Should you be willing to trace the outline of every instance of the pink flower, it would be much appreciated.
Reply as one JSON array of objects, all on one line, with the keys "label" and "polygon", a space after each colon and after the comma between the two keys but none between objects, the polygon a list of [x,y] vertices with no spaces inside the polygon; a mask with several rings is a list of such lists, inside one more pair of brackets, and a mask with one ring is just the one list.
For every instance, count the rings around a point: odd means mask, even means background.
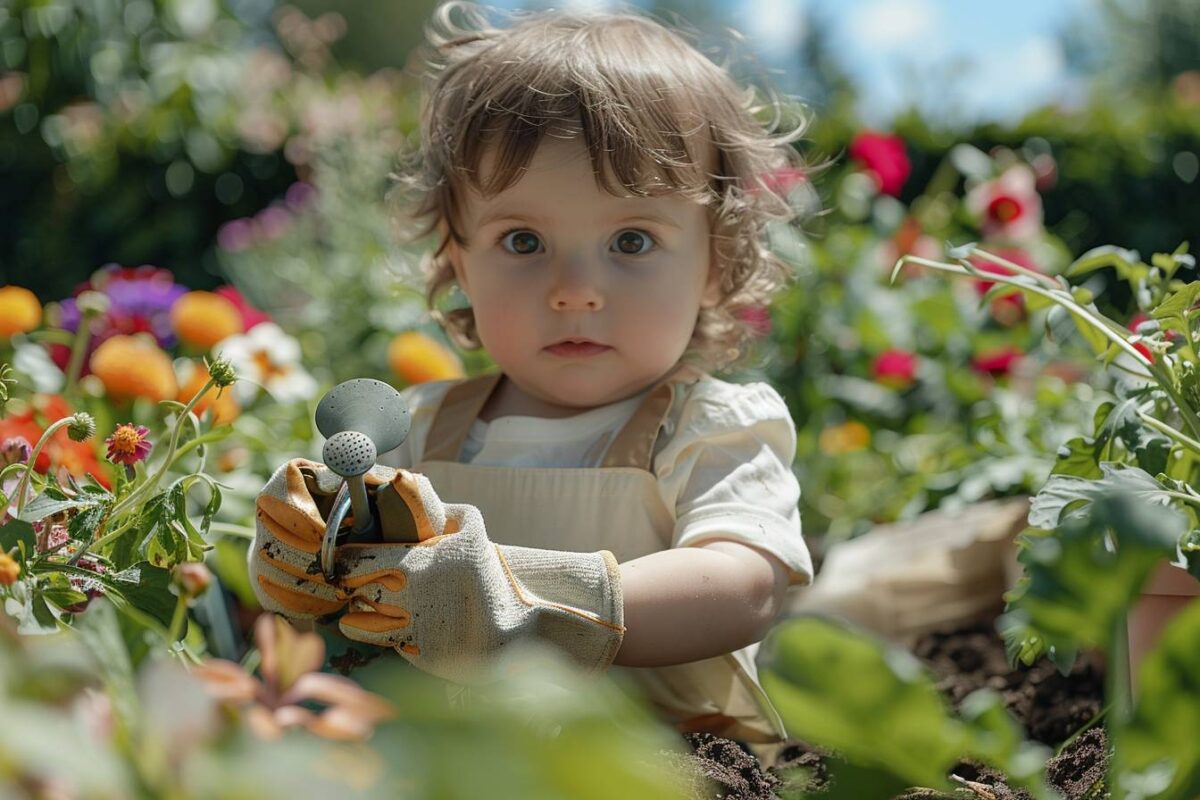
[{"label": "pink flower", "polygon": [[779,169],[760,175],[758,179],[758,184],[751,188],[751,192],[764,190],[785,198],[795,186],[807,180],[806,172],[798,168],[788,167]]},{"label": "pink flower", "polygon": [[875,359],[872,365],[872,373],[877,382],[897,389],[901,389],[911,385],[915,377],[916,357],[913,353],[897,348],[891,348],[880,353]]},{"label": "pink flower", "polygon": [[1043,213],[1041,200],[1036,188],[1037,179],[1032,169],[1022,163],[1009,168],[997,178],[974,187],[968,194],[965,201],[968,208],[978,221],[981,229],[986,235],[1014,240],[1021,240],[1035,237],[1042,231]]},{"label": "pink flower", "polygon": [[153,444],[146,439],[149,429],[144,426],[125,423],[117,426],[112,435],[105,440],[107,447],[107,458],[114,463],[123,464],[128,466],[145,459],[151,450]]},{"label": "pink flower", "polygon": [[872,131],[864,131],[857,134],[849,146],[848,153],[851,158],[859,162],[872,177],[881,193],[894,196],[898,196],[911,171],[911,165],[907,155],[904,142],[901,137]]},{"label": "pink flower", "polygon": [[255,233],[254,226],[251,220],[247,218],[239,218],[223,224],[217,231],[217,240],[220,248],[229,252],[238,252],[247,249],[253,245],[255,240]]},{"label": "pink flower", "polygon": [[1023,357],[1023,353],[1011,345],[982,352],[973,357],[971,363],[972,368],[977,372],[995,377],[1007,375],[1011,372],[1015,364]]}]

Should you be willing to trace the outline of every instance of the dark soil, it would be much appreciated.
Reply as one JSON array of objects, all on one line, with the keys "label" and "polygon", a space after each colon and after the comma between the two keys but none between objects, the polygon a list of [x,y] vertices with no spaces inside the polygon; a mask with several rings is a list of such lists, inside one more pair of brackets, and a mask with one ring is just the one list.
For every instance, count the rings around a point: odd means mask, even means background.
[{"label": "dark soil", "polygon": [[[1091,722],[1102,708],[1104,672],[1102,659],[1092,654],[1081,655],[1070,674],[1064,677],[1045,659],[1029,668],[1008,666],[1003,643],[989,621],[924,636],[912,650],[936,675],[938,688],[955,708],[973,690],[988,686],[1001,694],[1011,713],[1024,725],[1027,737],[1056,748]],[[756,758],[735,742],[707,734],[684,735],[693,752],[683,757],[696,774],[694,797],[717,800],[772,800],[779,797],[818,796],[829,784],[829,753],[797,741],[787,743],[772,768],[764,770]],[[1084,732],[1047,763],[1047,779],[1068,800],[1097,800],[1107,796],[1102,789],[1110,752],[1103,728],[1095,727]],[[952,769],[950,779],[959,787],[951,794],[916,786],[892,800],[1031,800],[1027,792],[1009,787],[1003,774],[985,766],[963,761]]]}]

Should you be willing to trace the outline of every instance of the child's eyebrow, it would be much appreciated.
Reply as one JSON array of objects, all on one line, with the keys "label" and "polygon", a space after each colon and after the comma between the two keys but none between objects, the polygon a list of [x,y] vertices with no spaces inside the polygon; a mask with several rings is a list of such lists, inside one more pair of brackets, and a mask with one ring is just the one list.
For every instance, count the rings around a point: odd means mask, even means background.
[{"label": "child's eyebrow", "polygon": [[[534,225],[544,225],[545,220],[531,215],[515,214],[504,211],[498,211],[481,217],[476,224],[480,227],[499,222],[519,222]],[[682,229],[682,224],[667,216],[647,213],[640,213],[632,215],[610,218],[610,224],[623,224],[639,222],[650,222],[677,229]]]}]

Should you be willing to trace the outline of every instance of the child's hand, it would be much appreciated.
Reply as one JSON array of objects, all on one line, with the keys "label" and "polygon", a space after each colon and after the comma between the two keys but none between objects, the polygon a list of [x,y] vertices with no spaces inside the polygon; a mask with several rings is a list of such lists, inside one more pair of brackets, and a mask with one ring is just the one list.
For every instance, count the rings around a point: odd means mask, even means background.
[{"label": "child's hand", "polygon": [[489,539],[479,509],[467,504],[442,504],[424,476],[400,470],[392,484],[417,518],[428,522],[431,536],[418,543],[344,545],[337,551],[339,584],[351,598],[349,611],[338,620],[342,632],[350,639],[392,647],[417,667],[448,680],[470,682],[480,666],[498,655],[504,645],[521,638],[541,638],[556,644],[588,669],[606,669],[619,649],[623,633],[619,572],[614,557],[606,551],[586,554],[494,545]]},{"label": "child's hand", "polygon": [[320,566],[320,552],[326,521],[312,494],[323,476],[340,480],[321,464],[303,459],[293,459],[279,467],[256,499],[257,533],[249,560],[249,570],[253,589],[264,608],[293,619],[313,619],[343,610],[349,596],[326,581]]}]

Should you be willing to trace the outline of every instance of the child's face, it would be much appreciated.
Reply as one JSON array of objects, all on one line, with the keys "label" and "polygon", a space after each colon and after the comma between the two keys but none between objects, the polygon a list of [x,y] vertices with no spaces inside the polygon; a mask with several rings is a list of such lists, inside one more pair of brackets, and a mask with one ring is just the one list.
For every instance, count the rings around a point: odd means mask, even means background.
[{"label": "child's face", "polygon": [[[472,191],[462,206],[464,246],[450,245],[449,256],[460,284],[472,303],[481,343],[511,381],[520,410],[508,412],[550,416],[622,400],[648,387],[675,365],[689,343],[701,307],[712,306],[720,299],[716,275],[711,272],[708,216],[705,206],[676,195],[651,198],[615,197],[597,186],[582,139],[545,137],[524,175],[506,190],[488,200]],[[571,339],[587,339],[599,347],[554,346]],[[484,158],[484,176],[491,159]]]}]

